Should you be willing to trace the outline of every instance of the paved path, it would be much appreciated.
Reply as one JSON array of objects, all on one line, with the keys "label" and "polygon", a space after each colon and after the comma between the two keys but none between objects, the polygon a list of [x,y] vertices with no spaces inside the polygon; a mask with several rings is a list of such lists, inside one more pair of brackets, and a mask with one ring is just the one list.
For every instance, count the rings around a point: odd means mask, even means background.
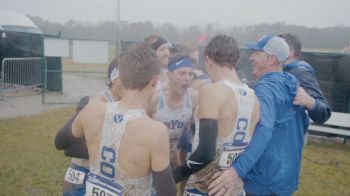
[{"label": "paved path", "polygon": [[63,93],[50,93],[46,94],[45,99],[46,104],[42,104],[42,97],[39,90],[26,90],[10,95],[9,94],[5,95],[4,100],[0,100],[0,119],[11,118],[21,116],[25,116],[34,115],[46,111],[59,108],[68,106],[78,102],[81,97],[87,95],[92,95],[100,91],[105,88],[104,79],[104,74],[87,74],[65,73],[63,76]]}]

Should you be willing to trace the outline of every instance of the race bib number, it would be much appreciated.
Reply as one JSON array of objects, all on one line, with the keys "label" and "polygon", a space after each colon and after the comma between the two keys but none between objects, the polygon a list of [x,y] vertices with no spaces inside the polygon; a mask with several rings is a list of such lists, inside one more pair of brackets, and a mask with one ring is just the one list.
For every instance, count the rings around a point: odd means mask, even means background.
[{"label": "race bib number", "polygon": [[85,172],[74,169],[70,167],[69,167],[65,175],[65,180],[70,183],[75,184],[82,184],[84,183],[85,175],[86,175]]},{"label": "race bib number", "polygon": [[245,148],[234,146],[231,144],[224,144],[224,149],[221,155],[219,160],[218,165],[220,169],[225,169],[230,167],[232,163]]},{"label": "race bib number", "polygon": [[184,194],[182,195],[187,196],[202,196],[204,195],[197,193],[193,193],[189,191],[191,190],[185,190]]},{"label": "race bib number", "polygon": [[123,187],[117,183],[97,175],[90,173],[89,172],[86,182],[86,196],[121,196],[123,192]]}]

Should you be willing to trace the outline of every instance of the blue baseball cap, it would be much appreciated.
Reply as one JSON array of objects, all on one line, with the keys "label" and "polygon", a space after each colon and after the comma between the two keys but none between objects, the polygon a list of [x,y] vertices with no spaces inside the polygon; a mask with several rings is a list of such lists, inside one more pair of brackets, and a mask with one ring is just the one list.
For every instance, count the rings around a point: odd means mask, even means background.
[{"label": "blue baseball cap", "polygon": [[246,45],[249,49],[259,51],[263,51],[271,55],[272,55],[276,56],[279,60],[282,63],[286,61],[289,55],[289,47],[285,40],[284,39],[277,36],[271,35],[265,35],[256,42],[246,44]]}]

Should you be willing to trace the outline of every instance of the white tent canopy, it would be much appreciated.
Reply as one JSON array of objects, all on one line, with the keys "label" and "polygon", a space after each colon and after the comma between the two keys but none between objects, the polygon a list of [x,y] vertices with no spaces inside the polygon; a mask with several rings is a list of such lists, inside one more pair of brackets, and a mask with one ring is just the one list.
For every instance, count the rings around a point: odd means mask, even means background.
[{"label": "white tent canopy", "polygon": [[16,31],[21,32],[27,32],[39,34],[43,34],[42,33],[38,27],[26,16],[20,13],[12,11],[0,9],[0,30]]}]

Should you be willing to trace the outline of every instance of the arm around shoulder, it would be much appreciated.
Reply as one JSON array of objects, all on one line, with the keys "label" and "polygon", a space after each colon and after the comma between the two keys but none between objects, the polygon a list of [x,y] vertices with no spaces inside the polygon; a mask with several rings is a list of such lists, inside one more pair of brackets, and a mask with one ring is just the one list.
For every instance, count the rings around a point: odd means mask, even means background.
[{"label": "arm around shoulder", "polygon": [[304,70],[299,70],[299,75],[302,77],[298,77],[300,84],[300,86],[304,89],[307,94],[311,96],[314,100],[314,104],[312,108],[313,109],[308,109],[308,113],[310,118],[316,123],[321,124],[325,122],[330,118],[331,114],[331,109],[329,105],[327,103],[323,93],[319,86],[319,85],[315,76],[311,74],[311,73]]},{"label": "arm around shoulder", "polygon": [[72,132],[72,126],[74,121],[83,108],[87,105],[89,101],[89,97],[87,96],[86,96],[82,98],[81,99],[77,106],[75,115],[69,119],[67,123],[57,132],[55,139],[55,143],[56,149],[60,150],[64,150],[68,148],[73,144],[77,142],[81,142],[82,141],[78,139],[73,137]]},{"label": "arm around shoulder", "polygon": [[313,110],[309,110],[308,112],[309,116],[314,122],[318,124],[322,124],[326,122],[331,116],[331,109],[329,105],[323,100],[317,99],[315,99],[315,106]]},{"label": "arm around shoulder", "polygon": [[232,166],[237,172],[240,177],[244,177],[247,173],[254,165],[259,159],[265,150],[267,146],[271,139],[274,128],[274,124],[276,119],[277,111],[277,104],[274,98],[273,94],[269,88],[262,85],[260,85],[255,87],[255,92],[260,104],[260,119],[256,126],[253,136],[248,146],[243,153],[239,155],[237,159],[234,162]]}]

